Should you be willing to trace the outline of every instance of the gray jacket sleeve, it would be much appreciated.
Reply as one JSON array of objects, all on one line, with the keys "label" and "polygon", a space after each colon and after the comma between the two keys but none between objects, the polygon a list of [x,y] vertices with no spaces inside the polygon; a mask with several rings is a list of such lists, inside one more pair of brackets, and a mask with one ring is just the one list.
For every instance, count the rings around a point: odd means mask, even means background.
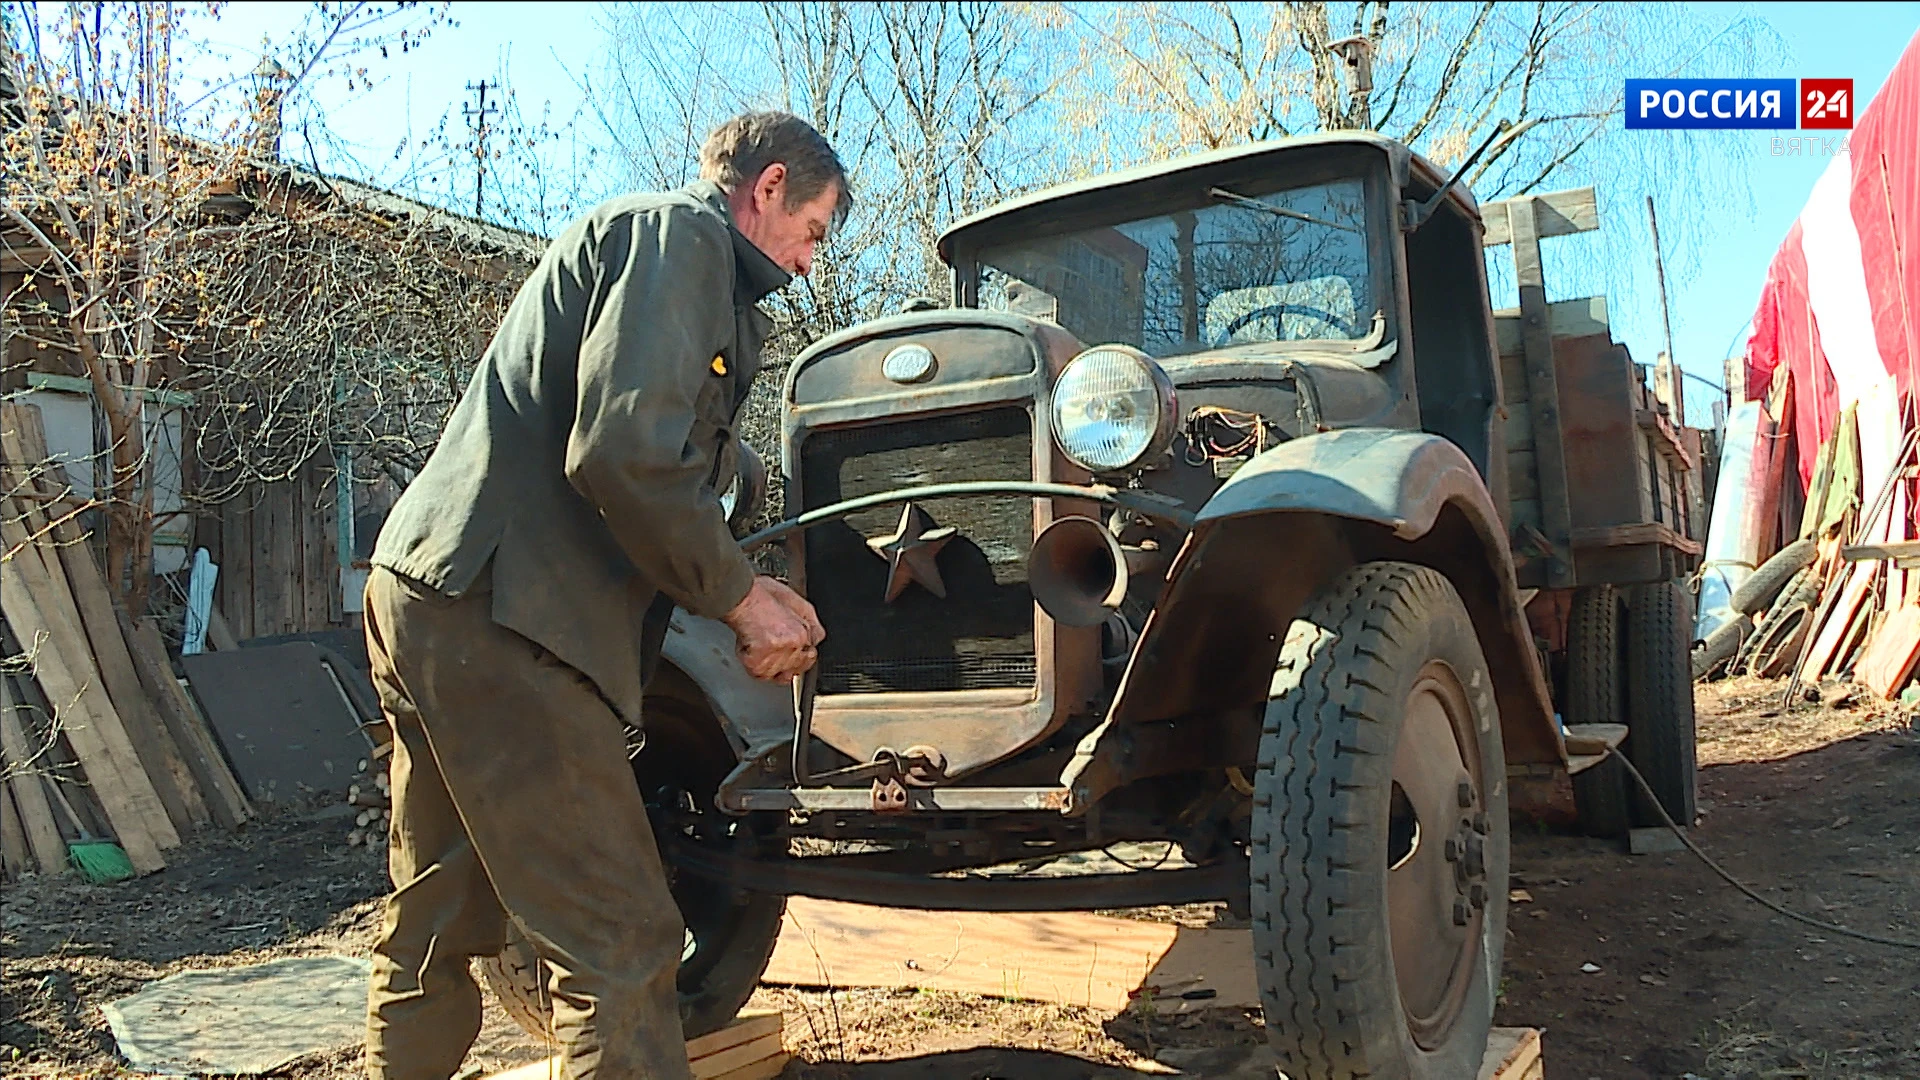
[{"label": "gray jacket sleeve", "polygon": [[734,321],[730,237],[724,225],[697,214],[661,210],[615,219],[598,240],[596,304],[585,326],[578,358],[577,407],[567,445],[566,473],[571,484],[596,508],[638,572],[675,602],[694,614],[716,618],[730,611],[749,591],[755,573],[729,531],[717,498],[706,488],[715,447],[698,441],[718,443],[717,432],[700,420],[699,400],[713,374],[713,360],[732,342]]}]

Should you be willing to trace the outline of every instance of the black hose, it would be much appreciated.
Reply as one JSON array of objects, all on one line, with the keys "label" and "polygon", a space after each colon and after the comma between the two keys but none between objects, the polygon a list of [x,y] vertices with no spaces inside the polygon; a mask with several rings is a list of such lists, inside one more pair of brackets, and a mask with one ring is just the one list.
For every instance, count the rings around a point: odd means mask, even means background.
[{"label": "black hose", "polygon": [[1663,822],[1687,848],[1721,878],[1754,901],[1778,914],[1825,931],[1887,946],[1920,949],[1920,940],[1898,939],[1861,931],[1815,919],[1787,908],[1765,897],[1735,878],[1710,857],[1675,823],[1642,775],[1618,749],[1610,749],[1609,754],[1620,762]]}]

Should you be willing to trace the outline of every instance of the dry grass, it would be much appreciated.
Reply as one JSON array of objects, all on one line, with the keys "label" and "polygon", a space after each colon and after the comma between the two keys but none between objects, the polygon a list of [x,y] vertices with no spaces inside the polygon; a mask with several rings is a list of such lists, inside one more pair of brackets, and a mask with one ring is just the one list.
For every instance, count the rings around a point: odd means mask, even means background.
[{"label": "dry grass", "polygon": [[1774,761],[1865,734],[1907,728],[1912,712],[1896,702],[1876,700],[1866,688],[1859,688],[1851,703],[1838,708],[1802,701],[1787,709],[1779,703],[1786,688],[1785,680],[1738,677],[1696,686],[1699,766],[1742,762]]}]

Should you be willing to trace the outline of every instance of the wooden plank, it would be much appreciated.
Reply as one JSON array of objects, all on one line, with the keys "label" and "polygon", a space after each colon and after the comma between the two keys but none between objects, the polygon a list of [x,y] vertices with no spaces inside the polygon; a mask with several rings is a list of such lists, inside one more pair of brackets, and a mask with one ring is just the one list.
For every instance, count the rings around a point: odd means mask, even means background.
[{"label": "wooden plank", "polygon": [[1650,409],[1637,410],[1635,419],[1638,426],[1657,437],[1656,444],[1661,453],[1674,463],[1675,468],[1685,470],[1693,467],[1685,446],[1671,423],[1665,417]]},{"label": "wooden plank", "polygon": [[1523,401],[1505,404],[1506,416],[1502,423],[1504,447],[1511,459],[1512,454],[1531,451],[1533,444],[1531,412]]},{"label": "wooden plank", "polygon": [[250,517],[250,528],[252,535],[251,567],[252,573],[252,635],[263,636],[282,633],[278,618],[284,590],[283,570],[279,562],[277,549],[278,485],[265,485],[260,490],[260,497],[253,507]]},{"label": "wooden plank", "polygon": [[144,621],[131,629],[127,636],[139,680],[183,752],[216,821],[231,830],[254,816],[250,803],[207,726],[172,673],[163,642],[155,625]]},{"label": "wooden plank", "polygon": [[[226,623],[243,636],[252,636],[250,574],[252,560],[250,528],[251,513],[237,497],[220,507],[221,540],[218,558],[219,573],[216,583],[214,607],[215,611],[232,611],[239,624]],[[216,650],[221,647],[216,643],[212,643],[213,633],[209,626],[209,641]]]},{"label": "wooden plank", "polygon": [[1199,978],[1188,988],[1210,987],[1218,996],[1204,1002],[1168,1002],[1177,1011],[1189,1006],[1222,1007],[1251,1006],[1259,1003],[1248,930],[1203,930],[1077,913],[994,913],[904,911],[793,897],[764,981],[800,985],[914,987],[1057,1002],[1117,1012],[1129,1005],[1129,993],[1147,985],[1168,986]]},{"label": "wooden plank", "polygon": [[1540,1031],[1530,1028],[1496,1028],[1490,1031],[1487,1050],[1478,1076],[1480,1080],[1540,1080],[1543,1076],[1543,1052]]},{"label": "wooden plank", "polygon": [[1587,527],[1573,530],[1572,545],[1577,548],[1628,546],[1642,544],[1657,544],[1669,547],[1688,555],[1699,555],[1702,549],[1701,542],[1686,538],[1668,524],[1654,522],[1629,525]]},{"label": "wooden plank", "polygon": [[39,865],[29,847],[25,832],[13,798],[10,781],[0,785],[0,861],[4,861],[6,879],[11,880],[25,873],[38,871]]},{"label": "wooden plank", "polygon": [[[784,1017],[781,1013],[755,1011],[742,1014],[725,1028],[687,1042],[688,1059],[695,1080],[769,1080],[783,1072],[792,1055],[783,1048]],[[553,1080],[562,1075],[559,1056],[555,1056],[494,1074],[487,1080]]]},{"label": "wooden plank", "polygon": [[[0,562],[0,609],[23,646],[34,652],[34,673],[51,701],[62,703],[55,716],[58,729],[67,736],[107,814],[116,837],[137,870],[145,874],[165,867],[160,844],[175,845],[179,840],[104,691],[94,678],[84,640],[41,565],[35,559],[16,557]],[[9,499],[0,500],[0,541],[10,548],[27,542]]]},{"label": "wooden plank", "polygon": [[[1553,302],[1548,305],[1549,324],[1556,339],[1568,339],[1597,336],[1611,340],[1608,303],[1605,297],[1593,296]],[[1522,310],[1516,307],[1494,310],[1497,352],[1504,358],[1518,359],[1523,356]],[[1523,368],[1513,367],[1514,375],[1523,376]],[[1519,385],[1524,386],[1523,377]]]},{"label": "wooden plank", "polygon": [[1816,631],[1806,658],[1801,667],[1801,681],[1817,682],[1828,669],[1853,622],[1853,618],[1877,575],[1878,563],[1863,563],[1852,566],[1835,604]]},{"label": "wooden plank", "polygon": [[[1600,227],[1595,191],[1592,186],[1534,195],[1540,206],[1538,236],[1544,238],[1596,230]],[[1491,247],[1512,242],[1510,211],[1522,199],[1510,199],[1487,204],[1481,208],[1485,229],[1482,247]]]},{"label": "wooden plank", "polygon": [[220,607],[216,605],[210,609],[207,637],[207,641],[215,651],[232,651],[240,647],[234,630],[229,626]]},{"label": "wooden plank", "polygon": [[725,1027],[687,1042],[689,1061],[704,1058],[749,1042],[773,1038],[776,1046],[784,1030],[784,1013],[772,1010],[752,1010],[740,1014]]},{"label": "wooden plank", "polygon": [[698,1058],[690,1058],[690,1064],[695,1080],[729,1080],[740,1075],[743,1071],[784,1053],[780,1035],[754,1040]]},{"label": "wooden plank", "polygon": [[33,767],[34,749],[22,725],[9,677],[0,676],[0,749],[10,771],[18,771],[17,775],[10,776],[7,783],[19,814],[27,845],[41,871],[50,874],[64,873],[67,868],[67,850],[37,772]]},{"label": "wooden plank", "polygon": [[[52,525],[52,537],[86,637],[107,694],[176,831],[188,831],[211,822],[209,811],[178,747],[140,685],[108,587],[78,522],[68,519]],[[38,408],[17,406],[7,409],[12,421],[0,420],[6,453],[18,461],[47,460]],[[49,483],[54,491],[70,489],[62,465],[51,461],[40,477],[44,491]]]},{"label": "wooden plank", "polygon": [[1908,540],[1848,545],[1841,547],[1841,559],[1852,562],[1888,560],[1897,561],[1920,560],[1920,540]]},{"label": "wooden plank", "polygon": [[1531,501],[1537,503],[1539,496],[1538,475],[1536,466],[1537,456],[1531,449],[1509,453],[1509,502]]},{"label": "wooden plank", "polygon": [[1539,245],[1540,199],[1524,198],[1508,202],[1515,275],[1521,302],[1521,334],[1526,366],[1528,398],[1534,426],[1534,447],[1543,525],[1541,530],[1552,550],[1546,570],[1550,587],[1572,587],[1576,581],[1570,543],[1572,525],[1554,348]]},{"label": "wooden plank", "polygon": [[[771,1053],[749,1062],[731,1066],[726,1071],[713,1073],[701,1072],[697,1063],[693,1063],[695,1080],[770,1080],[781,1075],[794,1057],[791,1053],[776,1046]],[[558,1080],[565,1075],[558,1056],[526,1064],[493,1075],[487,1080]],[[1499,1080],[1508,1080],[1504,1074]],[[756,1044],[752,1049],[760,1050]]]}]

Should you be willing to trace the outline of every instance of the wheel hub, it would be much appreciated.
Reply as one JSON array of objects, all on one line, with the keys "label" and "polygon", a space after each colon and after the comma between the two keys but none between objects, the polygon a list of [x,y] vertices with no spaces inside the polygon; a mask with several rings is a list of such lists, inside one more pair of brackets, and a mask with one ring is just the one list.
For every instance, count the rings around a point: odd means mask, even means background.
[{"label": "wheel hub", "polygon": [[1471,708],[1461,683],[1447,664],[1433,660],[1422,669],[1406,702],[1404,722],[1394,757],[1387,898],[1392,957],[1405,1020],[1415,1041],[1427,1049],[1441,1045],[1459,1013],[1479,951],[1483,912],[1489,902],[1488,866],[1490,821],[1485,811]]}]

